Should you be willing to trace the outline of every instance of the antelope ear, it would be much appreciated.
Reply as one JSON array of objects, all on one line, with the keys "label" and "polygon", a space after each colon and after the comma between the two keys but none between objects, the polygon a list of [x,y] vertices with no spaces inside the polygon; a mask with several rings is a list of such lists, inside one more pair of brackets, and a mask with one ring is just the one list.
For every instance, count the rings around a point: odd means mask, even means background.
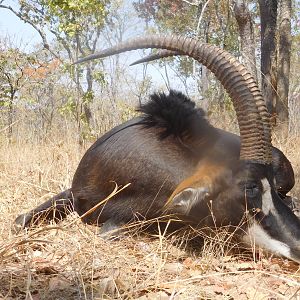
[{"label": "antelope ear", "polygon": [[209,189],[206,187],[190,187],[181,191],[170,199],[168,205],[171,210],[176,213],[178,213],[184,215],[188,215],[191,210],[193,206],[207,198],[209,195]]}]

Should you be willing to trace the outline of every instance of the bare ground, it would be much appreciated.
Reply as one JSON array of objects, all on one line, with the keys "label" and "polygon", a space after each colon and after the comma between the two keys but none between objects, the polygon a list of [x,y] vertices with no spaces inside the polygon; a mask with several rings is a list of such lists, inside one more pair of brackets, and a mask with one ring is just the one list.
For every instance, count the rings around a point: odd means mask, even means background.
[{"label": "bare ground", "polygon": [[[139,233],[138,226],[130,230],[129,234],[118,240],[105,240],[99,237],[97,228],[82,224],[76,215],[72,215],[65,221],[59,224],[44,225],[29,231],[23,231],[16,236],[11,230],[15,217],[40,203],[52,195],[69,187],[75,169],[84,150],[70,143],[47,140],[43,145],[31,144],[2,144],[0,155],[0,177],[1,193],[0,220],[0,299],[166,299],[300,299],[300,266],[286,259],[254,254],[232,252],[222,236],[214,240],[206,239],[202,250],[196,246],[190,248],[188,233],[167,235],[162,232],[156,235]],[[300,197],[300,139],[291,138],[287,141],[275,137],[274,141],[286,154],[293,164],[297,177],[296,187],[290,194]]]}]

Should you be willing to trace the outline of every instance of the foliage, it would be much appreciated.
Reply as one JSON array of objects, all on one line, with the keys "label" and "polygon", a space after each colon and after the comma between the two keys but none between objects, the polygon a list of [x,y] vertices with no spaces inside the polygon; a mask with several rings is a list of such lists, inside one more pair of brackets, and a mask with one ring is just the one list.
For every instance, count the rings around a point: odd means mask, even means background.
[{"label": "foliage", "polygon": [[157,27],[161,33],[161,31],[199,37],[199,39],[229,48],[236,47],[236,27],[235,22],[232,16],[232,11],[229,0],[213,1],[209,2],[207,6],[204,5],[205,1],[198,1],[194,3],[180,0],[140,0],[133,3],[140,16],[148,22],[153,21],[153,26]]},{"label": "foliage", "polygon": [[[99,39],[104,26],[109,9],[110,0],[19,0],[19,7],[7,5],[5,0],[0,2],[0,7],[5,8],[10,10],[22,20],[34,27],[40,35],[43,41],[43,46],[51,52],[53,56],[59,60],[63,66],[62,70],[71,78],[78,95],[76,99],[77,102],[75,107],[79,110],[74,115],[78,123],[82,121],[87,122],[89,128],[91,125],[91,114],[89,106],[93,99],[93,85],[94,81],[101,85],[104,81],[104,76],[102,73],[102,79],[99,69],[94,75],[93,73],[98,62],[93,62],[83,65],[71,65],[81,56],[85,56],[95,52],[97,43]],[[50,46],[48,42],[50,36],[49,32],[56,38],[56,47]],[[66,63],[66,55],[68,59]]]},{"label": "foliage", "polygon": [[[13,5],[11,0],[0,0],[0,7],[11,5],[16,15],[34,27],[43,38],[43,44],[49,56],[35,61],[27,61],[21,57],[23,53],[19,50],[15,50],[19,66],[28,64],[32,70],[37,70],[34,77],[25,76],[18,81],[22,87],[14,96],[18,103],[25,103],[37,115],[40,111],[50,125],[52,114],[60,120],[75,119],[77,128],[97,128],[97,122],[103,123],[103,119],[108,118],[99,108],[99,103],[111,107],[110,116],[117,124],[132,114],[131,110],[126,108],[126,102],[135,105],[137,99],[141,102],[151,89],[156,80],[151,80],[152,73],[139,74],[134,77],[127,76],[121,57],[115,56],[107,63],[100,60],[80,65],[72,64],[78,57],[93,53],[100,44],[113,45],[128,37],[137,36],[144,27],[140,19],[137,31],[132,25],[134,13],[128,2],[124,2],[125,9],[121,8],[123,1],[119,0],[15,0]],[[234,1],[226,0],[215,1],[195,0],[134,0],[134,7],[140,18],[146,21],[146,32],[173,33],[196,37],[202,41],[218,45],[236,56],[240,55],[238,32],[232,9]],[[205,98],[210,102],[206,108],[213,111],[215,102],[224,110],[232,110],[231,104],[224,95],[221,85],[217,83],[213,75],[187,57],[167,58],[167,64],[160,62],[159,72],[170,72],[170,68],[176,76],[173,86],[183,83],[186,92],[194,99]],[[296,0],[293,6],[294,19],[292,25],[293,40],[292,76],[290,84],[293,97],[299,94],[299,47],[300,37],[299,8],[300,2]],[[259,55],[260,43],[259,36],[260,26],[258,4],[254,1],[248,1],[255,25],[256,33],[256,54]],[[42,73],[46,70],[45,64],[53,62],[55,57],[59,64],[60,74],[53,77],[43,77]],[[9,100],[9,86],[3,78],[4,71],[1,76],[1,104],[8,108]],[[16,80],[21,71],[17,66],[11,67],[4,61],[0,61],[2,70],[8,68]],[[106,129],[114,123],[107,122]],[[110,72],[104,71],[106,67],[110,67]],[[121,107],[121,112],[114,112]],[[124,105],[119,102],[125,99]]]},{"label": "foliage", "polygon": [[[46,40],[45,30],[50,31],[55,37],[60,47],[51,53],[64,61],[65,52],[68,56],[70,62],[77,60],[79,56],[84,56],[95,52],[96,46],[100,36],[101,30],[103,29],[107,15],[110,1],[106,0],[40,0],[36,1],[30,0],[20,0],[20,9],[19,13],[22,18],[39,29],[40,34],[43,35],[43,39]],[[74,66],[70,64],[66,64],[64,70],[69,73],[76,83],[82,77],[86,68],[85,66]],[[49,48],[49,44],[44,42],[44,47]]]},{"label": "foliage", "polygon": [[191,6],[180,0],[167,0],[161,1],[157,0],[143,1],[141,0],[134,3],[134,5],[139,14],[140,17],[143,18],[148,22],[151,20],[155,21],[156,25],[160,29],[177,33],[192,34],[194,33],[195,25],[197,21],[197,6]]},{"label": "foliage", "polygon": [[6,49],[1,49],[0,54],[0,81],[1,85],[0,94],[0,106],[9,106],[15,98],[17,92],[30,80],[29,71],[33,66],[36,62],[34,56],[23,53],[19,50],[14,48],[10,48]]},{"label": "foliage", "polygon": [[122,122],[125,122],[132,118],[137,116],[138,115],[138,111],[137,113],[136,108],[129,105],[123,101],[119,101],[117,104],[117,106],[120,112]]},{"label": "foliage", "polygon": [[[227,0],[213,1],[187,1],[177,0],[173,1],[169,0],[139,0],[134,2],[134,6],[141,18],[145,19],[148,25],[148,30],[169,33],[181,34],[187,36],[195,37],[202,41],[217,45],[236,55],[240,55],[239,50],[237,26],[232,12],[231,1]],[[206,93],[203,83],[208,81],[207,72],[203,72],[203,67],[191,59],[184,57],[168,58],[168,66],[174,71],[182,83],[186,86],[187,80],[191,79],[194,83],[196,91],[200,91],[203,97]],[[221,88],[221,95],[223,93]]]},{"label": "foliage", "polygon": [[[20,0],[20,13],[25,19],[41,28],[41,29],[46,28],[57,37],[60,42],[65,46],[70,42],[75,43],[77,39],[72,39],[76,36],[83,40],[98,32],[103,27],[107,11],[106,5],[110,2],[106,0],[101,1],[97,0],[41,0],[36,1],[30,0]],[[85,46],[89,51],[91,46],[87,43]],[[61,40],[65,38],[67,41]]]}]

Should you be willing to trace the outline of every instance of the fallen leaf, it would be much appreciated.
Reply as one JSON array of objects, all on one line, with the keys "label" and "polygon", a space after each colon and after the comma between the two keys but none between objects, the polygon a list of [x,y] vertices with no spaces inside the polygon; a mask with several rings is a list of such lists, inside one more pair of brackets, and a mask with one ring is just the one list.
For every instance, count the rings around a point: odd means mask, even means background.
[{"label": "fallen leaf", "polygon": [[254,262],[242,262],[244,263],[239,263],[237,266],[237,270],[240,271],[254,270],[255,268],[254,264],[252,263]]},{"label": "fallen leaf", "polygon": [[63,290],[68,288],[69,286],[70,288],[70,282],[69,282],[65,279],[57,277],[54,277],[49,280],[49,282],[48,287],[49,291]]},{"label": "fallen leaf", "polygon": [[229,290],[233,288],[234,288],[235,285],[233,283],[225,282],[222,284],[222,286],[225,290]]},{"label": "fallen leaf", "polygon": [[164,271],[171,274],[177,274],[183,271],[184,269],[184,268],[183,264],[179,263],[166,263],[163,268]]},{"label": "fallen leaf", "polygon": [[40,300],[41,299],[39,294],[37,292],[36,294],[32,294],[31,297],[32,300]]},{"label": "fallen leaf", "polygon": [[190,257],[186,258],[183,262],[183,264],[186,268],[190,268],[193,267],[194,263],[193,259]]},{"label": "fallen leaf", "polygon": [[[149,299],[158,300],[169,300],[170,298],[170,296],[166,293],[162,291],[158,291],[160,292],[154,293],[155,292],[148,293],[136,299],[141,300],[151,300]],[[171,299],[175,299],[177,298],[173,298]]]},{"label": "fallen leaf", "polygon": [[49,275],[58,274],[58,270],[53,266],[50,265],[46,266],[37,266],[36,269],[36,273],[38,274],[42,274]]},{"label": "fallen leaf", "polygon": [[117,288],[114,280],[112,276],[105,278],[100,281],[99,286],[99,293],[101,297],[106,296],[114,297],[117,290]]},{"label": "fallen leaf", "polygon": [[214,286],[214,288],[213,289],[215,294],[220,295],[224,295],[226,293],[225,289],[221,286]]},{"label": "fallen leaf", "polygon": [[264,293],[260,291],[257,288],[249,287],[246,290],[246,294],[249,300],[259,300],[268,299],[268,294]]}]

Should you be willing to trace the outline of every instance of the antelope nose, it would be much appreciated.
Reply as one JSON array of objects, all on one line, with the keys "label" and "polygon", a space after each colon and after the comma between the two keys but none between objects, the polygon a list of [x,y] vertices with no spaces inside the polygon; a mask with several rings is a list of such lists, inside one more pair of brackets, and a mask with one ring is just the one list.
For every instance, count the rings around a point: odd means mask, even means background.
[{"label": "antelope nose", "polygon": [[291,248],[290,254],[291,252],[292,259],[296,261],[300,264],[300,245],[298,245],[295,247]]}]

